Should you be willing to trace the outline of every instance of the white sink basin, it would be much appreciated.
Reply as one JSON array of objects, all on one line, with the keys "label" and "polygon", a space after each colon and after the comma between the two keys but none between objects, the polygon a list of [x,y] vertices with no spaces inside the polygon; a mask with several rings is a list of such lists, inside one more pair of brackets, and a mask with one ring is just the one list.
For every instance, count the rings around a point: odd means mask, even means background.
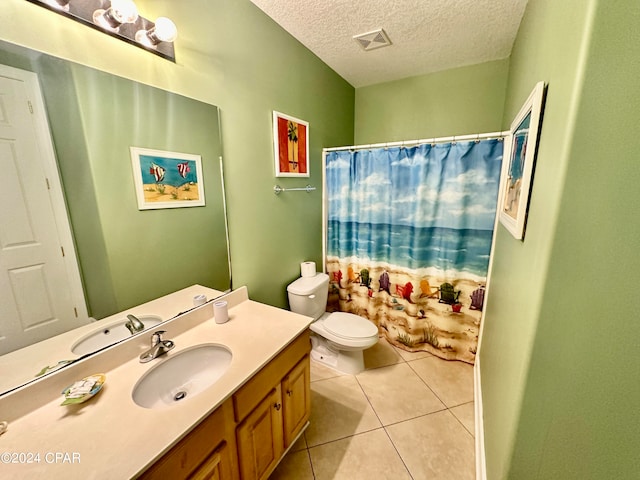
[{"label": "white sink basin", "polygon": [[[101,325],[101,327],[77,340],[71,347],[72,352],[76,354],[81,355],[94,352],[100,349],[118,342],[132,336],[131,332],[124,326],[128,318],[124,318]],[[145,329],[155,326],[163,321],[161,317],[152,315],[138,316],[138,318],[144,325]]]},{"label": "white sink basin", "polygon": [[161,362],[143,375],[133,388],[132,396],[135,403],[144,408],[155,408],[175,405],[200,393],[215,383],[228,370],[232,357],[231,351],[222,345],[212,344],[201,344],[174,354],[169,353],[167,357],[160,357],[157,361]]}]

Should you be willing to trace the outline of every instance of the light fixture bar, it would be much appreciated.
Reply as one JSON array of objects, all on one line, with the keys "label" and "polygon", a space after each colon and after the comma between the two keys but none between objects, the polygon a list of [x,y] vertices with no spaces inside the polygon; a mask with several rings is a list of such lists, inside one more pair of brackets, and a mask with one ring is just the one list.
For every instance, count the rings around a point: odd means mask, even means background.
[{"label": "light fixture bar", "polygon": [[[158,19],[155,23],[141,16],[131,13],[136,9],[132,0],[25,0],[31,3],[38,5],[116,38],[173,62],[175,62],[175,55],[174,42],[177,31],[173,22],[165,18]],[[161,34],[157,34],[156,30],[161,30]]]}]

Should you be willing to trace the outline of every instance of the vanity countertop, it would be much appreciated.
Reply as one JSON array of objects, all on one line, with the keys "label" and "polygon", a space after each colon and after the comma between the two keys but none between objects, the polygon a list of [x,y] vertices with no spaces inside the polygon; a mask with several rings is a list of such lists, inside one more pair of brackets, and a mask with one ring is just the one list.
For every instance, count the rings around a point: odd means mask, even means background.
[{"label": "vanity countertop", "polygon": [[[165,338],[175,341],[176,347],[165,356],[144,364],[131,351],[140,352],[147,348],[150,335],[144,335],[144,342],[131,342],[111,348],[112,354],[119,349],[128,353],[127,359],[109,370],[101,372],[86,370],[95,368],[95,362],[78,365],[73,373],[80,379],[94,373],[106,373],[106,382],[101,392],[84,404],[61,407],[63,396],[59,395],[27,414],[10,422],[8,431],[0,437],[0,476],[4,479],[20,479],[29,477],[107,479],[135,477],[165,453],[204,418],[218,407],[251,377],[305,330],[311,322],[311,318],[249,300],[244,287],[227,295],[230,321],[223,324],[215,324],[211,303],[164,324]],[[229,369],[215,384],[198,395],[171,406],[154,409],[146,409],[135,404],[132,398],[133,387],[143,374],[165,359],[191,346],[205,343],[223,344],[232,351],[233,357]],[[182,332],[176,327],[180,321],[193,321],[187,317],[200,316],[192,328]],[[68,384],[56,385],[56,393],[61,392]]]}]

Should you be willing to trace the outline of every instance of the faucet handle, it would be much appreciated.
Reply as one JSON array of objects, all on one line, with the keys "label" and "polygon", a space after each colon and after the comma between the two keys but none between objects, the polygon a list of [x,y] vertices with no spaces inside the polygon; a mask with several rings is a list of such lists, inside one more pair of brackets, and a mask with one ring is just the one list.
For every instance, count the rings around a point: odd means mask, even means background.
[{"label": "faucet handle", "polygon": [[157,345],[163,341],[162,336],[162,335],[167,332],[163,330],[158,330],[152,334],[151,341],[151,343],[152,347]]}]

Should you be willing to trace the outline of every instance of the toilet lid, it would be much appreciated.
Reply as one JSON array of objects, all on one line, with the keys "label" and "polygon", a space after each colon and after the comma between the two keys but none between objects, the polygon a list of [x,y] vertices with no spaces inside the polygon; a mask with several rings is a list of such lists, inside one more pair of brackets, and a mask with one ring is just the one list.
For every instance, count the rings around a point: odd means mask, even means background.
[{"label": "toilet lid", "polygon": [[287,290],[291,294],[306,296],[318,291],[324,286],[325,292],[329,282],[329,275],[322,273],[318,273],[314,276],[310,277],[301,277],[288,285]]},{"label": "toilet lid", "polygon": [[356,315],[342,312],[337,312],[331,314],[324,322],[324,328],[329,332],[337,336],[345,338],[364,338],[371,337],[378,334],[378,328],[372,322]]}]

